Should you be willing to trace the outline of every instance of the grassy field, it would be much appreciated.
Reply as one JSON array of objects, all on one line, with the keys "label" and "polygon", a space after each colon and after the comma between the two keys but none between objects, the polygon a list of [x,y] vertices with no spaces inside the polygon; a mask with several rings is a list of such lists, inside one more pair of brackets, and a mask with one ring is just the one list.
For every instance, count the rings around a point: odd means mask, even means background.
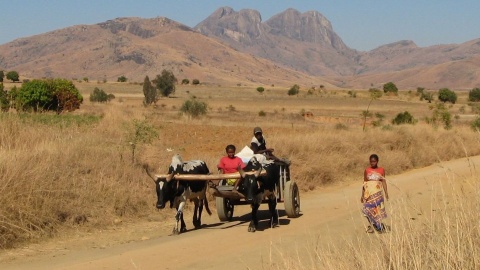
[{"label": "grassy field", "polygon": [[[151,181],[142,170],[142,165],[147,164],[160,173],[164,173],[173,154],[178,152],[185,159],[201,159],[206,161],[211,171],[215,171],[217,162],[224,154],[226,144],[235,144],[238,150],[249,144],[254,126],[262,126],[269,147],[274,147],[276,156],[290,158],[292,177],[304,192],[322,186],[360,180],[370,154],[377,153],[388,174],[397,174],[413,168],[423,167],[438,161],[480,154],[478,147],[479,135],[468,126],[475,116],[466,102],[467,92],[459,93],[459,102],[449,107],[453,120],[453,127],[449,130],[427,124],[423,119],[432,115],[428,102],[418,100],[414,93],[401,92],[399,96],[386,96],[372,102],[368,111],[384,115],[384,120],[375,128],[372,123],[376,117],[369,118],[364,132],[361,114],[371,101],[366,90],[355,90],[357,97],[352,97],[347,90],[314,89],[309,95],[303,88],[298,96],[288,96],[286,88],[270,87],[261,95],[254,88],[210,86],[179,86],[173,98],[161,98],[155,107],[144,107],[142,89],[138,83],[76,83],[85,99],[81,109],[71,114],[59,115],[47,114],[25,115],[12,112],[0,114],[0,170],[2,177],[0,185],[0,248],[11,248],[25,241],[35,241],[47,237],[52,237],[61,230],[80,229],[97,229],[114,224],[117,219],[145,219],[163,214],[154,211],[155,191]],[[158,133],[149,144],[138,143],[133,159],[131,138],[134,120],[154,128]],[[180,114],[179,109],[185,100],[193,97],[207,103],[209,110],[207,115],[196,119]],[[96,86],[117,97],[108,104],[92,104],[87,98]],[[415,125],[393,126],[389,121],[404,110],[410,112],[419,122]],[[303,117],[301,112],[311,112],[311,117]],[[6,84],[6,89],[10,89],[13,84]]]}]

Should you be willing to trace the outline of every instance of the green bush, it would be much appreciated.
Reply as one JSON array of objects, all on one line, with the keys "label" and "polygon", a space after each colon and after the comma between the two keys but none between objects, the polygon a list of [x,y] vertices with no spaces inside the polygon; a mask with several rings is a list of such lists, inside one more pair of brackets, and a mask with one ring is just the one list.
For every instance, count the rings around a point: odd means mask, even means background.
[{"label": "green bush", "polygon": [[193,85],[197,85],[201,83],[200,82],[198,79],[193,79],[192,82]]},{"label": "green bush", "polygon": [[256,88],[257,92],[259,92],[261,95],[263,93],[265,89],[263,88],[265,87],[258,87]]},{"label": "green bush", "polygon": [[415,124],[416,122],[416,121],[412,115],[407,111],[405,111],[405,112],[397,114],[397,116],[392,120],[392,124],[398,125],[403,124]]},{"label": "green bush", "polygon": [[398,89],[396,85],[392,82],[389,82],[383,85],[383,89],[384,93],[394,93],[396,96],[398,92]]},{"label": "green bush", "polygon": [[296,83],[295,85],[294,85],[288,90],[288,94],[289,96],[298,95],[300,88]]},{"label": "green bush", "polygon": [[469,101],[473,102],[477,102],[480,101],[480,88],[475,88],[469,91]]},{"label": "green bush", "polygon": [[126,77],[122,75],[123,76],[121,76],[117,78],[117,82],[127,82],[127,78]]},{"label": "green bush", "polygon": [[115,99],[115,95],[113,94],[108,94],[103,90],[96,87],[95,87],[94,91],[91,93],[90,98],[89,98],[91,102],[109,102],[114,99]]},{"label": "green bush", "polygon": [[7,73],[6,76],[7,79],[12,81],[13,82],[18,82],[19,80],[19,75],[17,71],[11,71]]},{"label": "green bush", "polygon": [[161,96],[167,97],[174,93],[175,91],[175,84],[177,80],[172,71],[167,70],[163,70],[161,74],[162,75],[157,75],[155,79],[152,81]]},{"label": "green bush", "polygon": [[477,117],[471,124],[471,128],[475,131],[480,131],[480,117]]},{"label": "green bush", "polygon": [[261,117],[265,117],[266,115],[266,111],[265,113],[262,109],[261,111],[259,111],[258,115]]},{"label": "green bush", "polygon": [[185,101],[182,105],[180,109],[181,112],[190,116],[194,118],[196,118],[202,115],[206,115],[207,113],[208,107],[207,103],[199,101],[194,98]]},{"label": "green bush", "polygon": [[450,102],[454,105],[457,99],[457,96],[455,92],[447,88],[443,88],[439,90],[438,95],[438,99],[443,102],[446,103],[446,102]]},{"label": "green bush", "polygon": [[81,103],[83,102],[83,98],[73,83],[74,82],[64,79],[50,79],[40,80],[36,79],[31,81],[22,84],[22,85],[19,89],[14,91],[11,95],[14,106],[17,110],[38,112],[52,110],[58,113],[65,111],[73,111],[79,108]]},{"label": "green bush", "polygon": [[190,83],[189,79],[186,79],[186,78],[182,80],[181,84],[184,85],[188,85]]},{"label": "green bush", "polygon": [[10,98],[8,93],[5,89],[4,91],[4,87],[3,83],[0,83],[0,107],[1,111],[6,112],[9,110],[10,106]]}]

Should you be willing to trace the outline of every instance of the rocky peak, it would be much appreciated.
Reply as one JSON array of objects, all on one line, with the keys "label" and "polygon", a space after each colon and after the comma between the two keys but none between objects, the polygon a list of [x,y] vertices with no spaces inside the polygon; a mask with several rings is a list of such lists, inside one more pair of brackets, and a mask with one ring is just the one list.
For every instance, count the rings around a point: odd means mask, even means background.
[{"label": "rocky peak", "polygon": [[218,9],[206,19],[197,25],[195,29],[206,35],[225,36],[238,41],[241,39],[248,42],[251,39],[259,37],[262,33],[262,19],[260,14],[258,11],[250,9],[243,9],[237,12],[229,7],[223,7]]},{"label": "rocky peak", "polygon": [[316,11],[309,11],[302,14],[298,11],[290,8],[274,16],[265,22],[270,28],[270,33],[275,35],[284,36],[297,40],[302,41],[316,43],[323,45],[329,45],[337,49],[342,50],[347,49],[347,47],[338,35],[334,32],[330,21],[320,13]]}]

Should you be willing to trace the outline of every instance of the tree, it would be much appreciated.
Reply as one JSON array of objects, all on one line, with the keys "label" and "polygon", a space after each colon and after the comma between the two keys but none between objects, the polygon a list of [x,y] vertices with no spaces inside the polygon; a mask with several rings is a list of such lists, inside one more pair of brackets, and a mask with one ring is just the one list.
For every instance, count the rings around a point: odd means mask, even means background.
[{"label": "tree", "polygon": [[403,124],[415,124],[416,122],[415,118],[407,111],[406,111],[402,113],[398,113],[396,117],[392,120],[392,124],[398,125]]},{"label": "tree", "polygon": [[144,105],[149,105],[155,102],[156,102],[157,96],[156,91],[148,77],[147,75],[144,80],[143,86],[144,100]]},{"label": "tree", "polygon": [[127,78],[126,77],[122,75],[123,76],[121,76],[117,78],[117,82],[127,82]]},{"label": "tree", "polygon": [[3,70],[0,70],[0,83],[3,83],[4,77],[5,77],[4,72]]},{"label": "tree", "polygon": [[155,79],[152,81],[155,85],[156,88],[161,96],[167,97],[174,93],[175,91],[175,84],[177,80],[172,71],[164,70],[163,70],[161,74],[162,75],[157,75]]},{"label": "tree", "polygon": [[294,85],[288,90],[287,94],[290,96],[294,95],[298,95],[300,88],[296,83],[295,85]]},{"label": "tree", "polygon": [[196,85],[200,84],[200,81],[197,79],[193,79],[192,81],[192,85]]},{"label": "tree", "polygon": [[144,144],[150,144],[154,139],[158,137],[158,133],[157,129],[146,120],[142,121],[135,119],[130,123],[125,126],[127,143],[130,145],[132,153],[132,163],[135,163],[136,150],[139,145]]},{"label": "tree", "polygon": [[7,73],[6,76],[7,79],[12,81],[13,82],[18,82],[19,80],[19,75],[17,71],[11,71]]},{"label": "tree", "polygon": [[457,96],[455,92],[447,88],[443,88],[439,90],[438,95],[438,99],[443,102],[446,103],[446,102],[450,102],[454,105],[457,99]]},{"label": "tree", "polygon": [[107,93],[103,90],[98,88],[99,87],[95,87],[93,91],[90,96],[90,101],[93,102],[106,102],[108,101],[108,97]]},{"label": "tree", "polygon": [[369,112],[369,108],[372,102],[382,96],[382,92],[379,90],[375,88],[371,88],[369,89],[370,95],[370,101],[368,105],[366,110],[362,112],[363,122],[363,131],[365,131],[366,127],[366,121],[367,117],[371,117],[372,114]]},{"label": "tree", "polygon": [[180,109],[181,112],[186,114],[194,118],[196,118],[200,116],[200,115],[204,115],[207,114],[208,107],[207,103],[199,101],[194,98],[185,101]]},{"label": "tree", "polygon": [[383,85],[383,89],[384,93],[394,93],[396,96],[398,92],[398,89],[396,85],[392,82],[389,82]]},{"label": "tree", "polygon": [[473,102],[477,102],[480,101],[480,88],[475,88],[469,91],[469,101]]},{"label": "tree", "polygon": [[258,87],[256,88],[257,92],[259,92],[261,95],[263,93],[265,89],[263,88],[265,87]]},{"label": "tree", "polygon": [[189,79],[186,78],[182,80],[181,84],[184,85],[184,84],[187,85],[190,83]]},{"label": "tree", "polygon": [[56,111],[58,113],[65,111],[72,111],[79,108],[81,103],[83,102],[83,98],[73,83],[74,82],[64,79],[52,79],[40,80],[36,79],[31,81],[23,83],[20,89],[14,91],[11,96],[15,103],[15,108],[18,110],[39,112],[50,110]]},{"label": "tree", "polygon": [[0,107],[1,111],[6,112],[9,110],[10,106],[10,98],[7,91],[3,89],[5,88],[4,87],[3,83],[0,83]]}]

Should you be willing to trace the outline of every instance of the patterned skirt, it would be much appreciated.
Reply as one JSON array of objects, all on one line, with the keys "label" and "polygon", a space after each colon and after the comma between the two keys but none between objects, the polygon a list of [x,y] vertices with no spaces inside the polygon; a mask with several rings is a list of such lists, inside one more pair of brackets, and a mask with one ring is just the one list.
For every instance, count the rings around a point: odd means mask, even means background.
[{"label": "patterned skirt", "polygon": [[362,211],[365,216],[376,226],[380,226],[383,219],[387,217],[385,209],[383,192],[382,183],[379,181],[366,181],[363,186],[364,190],[364,202]]}]

